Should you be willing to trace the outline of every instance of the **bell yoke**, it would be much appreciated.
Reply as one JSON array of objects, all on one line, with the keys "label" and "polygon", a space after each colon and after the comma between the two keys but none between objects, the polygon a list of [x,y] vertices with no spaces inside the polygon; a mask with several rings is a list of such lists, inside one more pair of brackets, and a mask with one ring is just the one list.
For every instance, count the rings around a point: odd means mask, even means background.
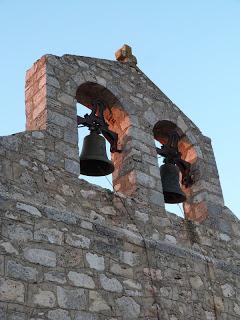
[{"label": "bell yoke", "polygon": [[[87,114],[83,117],[77,116],[78,127],[88,127],[90,131],[90,134],[84,138],[83,146],[80,158],[80,173],[89,176],[104,176],[110,174],[114,171],[114,165],[112,161],[108,159],[106,151],[106,143],[105,138],[110,144],[110,152],[122,152],[117,148],[118,140],[118,134],[108,129],[108,125],[105,121],[104,116],[104,112],[106,105],[101,101],[97,100],[92,102],[88,107],[93,111],[89,114]],[[191,167],[190,163],[182,159],[181,158],[181,154],[178,149],[178,144],[181,138],[176,129],[168,131],[161,148],[156,148],[157,153],[164,158],[164,163],[160,168],[160,172],[163,190],[164,200],[167,203],[180,203],[186,201],[186,197],[180,186],[179,179],[179,173],[180,171],[182,176],[181,183],[187,188],[193,184],[193,179],[190,171]]]}]

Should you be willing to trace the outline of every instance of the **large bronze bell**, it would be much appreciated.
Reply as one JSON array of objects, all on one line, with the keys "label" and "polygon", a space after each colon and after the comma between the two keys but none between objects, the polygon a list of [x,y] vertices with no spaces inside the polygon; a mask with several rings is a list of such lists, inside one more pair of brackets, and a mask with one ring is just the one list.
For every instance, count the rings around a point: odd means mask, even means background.
[{"label": "large bronze bell", "polygon": [[94,131],[92,131],[89,135],[84,138],[82,151],[80,157],[80,173],[84,175],[91,176],[104,176],[110,174],[114,171],[114,166],[112,162],[107,158],[106,147],[106,143],[105,139]]},{"label": "large bronze bell", "polygon": [[162,183],[164,198],[165,202],[170,204],[179,203],[186,201],[186,197],[184,193],[182,191],[180,187],[179,180],[179,170],[177,166],[173,164],[169,163],[167,164],[163,164],[160,168],[160,172]]}]

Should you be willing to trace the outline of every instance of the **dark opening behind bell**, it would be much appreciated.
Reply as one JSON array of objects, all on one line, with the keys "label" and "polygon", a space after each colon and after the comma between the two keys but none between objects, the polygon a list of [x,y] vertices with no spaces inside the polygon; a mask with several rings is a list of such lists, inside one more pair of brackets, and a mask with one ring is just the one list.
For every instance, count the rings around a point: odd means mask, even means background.
[{"label": "dark opening behind bell", "polygon": [[93,176],[103,176],[111,174],[114,170],[114,166],[112,161],[108,159],[106,151],[106,143],[105,139],[94,131],[91,131],[89,135],[84,138],[82,150],[80,157],[80,172],[82,175]]},{"label": "dark opening behind bell", "polygon": [[180,203],[186,201],[186,197],[182,190],[181,190],[179,182],[179,170],[177,166],[173,164],[169,163],[167,164],[163,164],[160,168],[160,172],[162,183],[164,199],[165,203],[171,203],[169,204]]}]

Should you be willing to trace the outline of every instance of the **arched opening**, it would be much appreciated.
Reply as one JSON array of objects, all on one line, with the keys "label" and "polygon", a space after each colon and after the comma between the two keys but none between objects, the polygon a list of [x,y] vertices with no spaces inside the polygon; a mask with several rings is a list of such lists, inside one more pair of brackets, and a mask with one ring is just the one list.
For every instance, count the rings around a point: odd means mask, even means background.
[{"label": "arched opening", "polygon": [[[83,117],[87,112],[87,114],[91,113],[92,103],[94,101],[99,101],[103,102],[106,107],[104,114],[104,119],[108,125],[108,129],[114,132],[118,135],[118,142],[117,146],[120,151],[125,143],[124,134],[130,124],[129,119],[127,115],[123,110],[121,105],[118,99],[106,88],[96,83],[88,82],[81,85],[77,90],[76,96],[77,102],[77,109],[78,115]],[[83,175],[80,175],[80,177],[90,182],[90,183],[97,184],[105,188],[112,190],[121,191],[118,186],[118,179],[121,174],[122,160],[123,154],[118,152],[112,153],[110,151],[110,145],[106,140],[107,155],[109,159],[112,159],[115,168],[113,173],[107,176],[99,177],[91,177]],[[79,149],[81,153],[83,138],[90,133],[89,132],[88,128],[80,128],[79,131]]]},{"label": "arched opening", "polygon": [[[186,161],[190,163],[191,165],[195,163],[197,159],[197,155],[193,145],[189,142],[186,136],[182,131],[177,125],[170,121],[166,120],[163,120],[156,123],[153,129],[154,139],[155,137],[155,143],[157,148],[161,148],[162,145],[167,143],[169,138],[173,132],[176,132],[180,138],[178,145],[178,150],[181,155],[181,159]],[[183,203],[171,204],[165,203],[165,207],[167,211],[172,212],[176,214],[181,217],[189,217],[189,210],[191,210],[190,206],[187,203],[188,199],[191,195],[191,187],[186,188],[182,183],[182,176],[180,171],[179,173],[179,184],[181,189],[185,194],[187,198],[187,201]],[[158,155],[158,162],[159,166],[163,165],[164,158]]]},{"label": "arched opening", "polygon": [[[183,204],[181,203],[175,204],[171,204],[165,203],[165,207],[166,211],[173,213],[182,218],[184,218],[184,213]],[[164,158],[162,156],[158,155],[158,161],[159,169],[164,163]],[[157,148],[161,148],[163,144],[159,141],[155,139],[155,145]]]}]

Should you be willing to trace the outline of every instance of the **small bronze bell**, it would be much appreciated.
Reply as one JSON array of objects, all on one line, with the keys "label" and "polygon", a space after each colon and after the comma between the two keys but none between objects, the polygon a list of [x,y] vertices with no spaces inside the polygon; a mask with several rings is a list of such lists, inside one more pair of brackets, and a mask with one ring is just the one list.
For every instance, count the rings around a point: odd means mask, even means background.
[{"label": "small bronze bell", "polygon": [[172,204],[177,203],[181,203],[185,201],[186,201],[186,197],[184,193],[182,191],[180,187],[179,180],[179,170],[177,166],[173,164],[169,163],[167,164],[163,164],[160,168],[160,172],[162,183],[164,197],[165,203],[170,203]]},{"label": "small bronze bell", "polygon": [[83,146],[82,151],[80,157],[80,172],[82,175],[93,176],[104,176],[110,174],[114,171],[114,166],[112,162],[107,158],[106,147],[106,143],[105,139],[94,131],[91,131],[89,135],[84,138]]}]

